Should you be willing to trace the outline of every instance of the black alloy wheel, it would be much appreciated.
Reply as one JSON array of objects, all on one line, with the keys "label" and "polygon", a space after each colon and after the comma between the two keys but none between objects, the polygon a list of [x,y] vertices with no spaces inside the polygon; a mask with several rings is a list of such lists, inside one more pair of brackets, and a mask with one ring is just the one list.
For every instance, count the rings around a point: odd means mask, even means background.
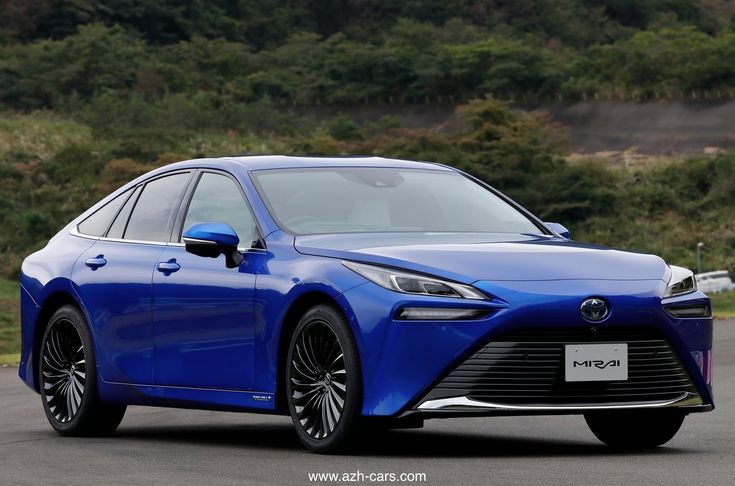
[{"label": "black alloy wheel", "polygon": [[54,419],[61,423],[66,423],[72,420],[81,406],[86,384],[86,362],[83,343],[80,336],[70,319],[62,318],[52,323],[49,329],[43,350],[41,366],[43,392],[50,412]]},{"label": "black alloy wheel", "polygon": [[296,343],[292,360],[291,382],[292,386],[292,397],[299,422],[309,436],[315,439],[323,439],[333,432],[341,418],[347,392],[346,373],[343,353],[337,337],[328,325],[322,321],[312,321],[303,329]]},{"label": "black alloy wheel", "polygon": [[345,320],[337,309],[327,305],[320,305],[313,308],[303,316],[292,337],[289,349],[286,376],[286,387],[289,409],[299,437],[307,447],[317,452],[332,452],[343,449],[354,435],[360,421],[361,387],[356,347]]},{"label": "black alloy wheel", "polygon": [[59,434],[67,436],[98,436],[110,434],[118,427],[126,410],[126,405],[103,403],[98,396],[96,363],[91,335],[84,315],[76,306],[66,305],[58,309],[49,319],[39,350],[38,382],[44,410],[51,425]]}]

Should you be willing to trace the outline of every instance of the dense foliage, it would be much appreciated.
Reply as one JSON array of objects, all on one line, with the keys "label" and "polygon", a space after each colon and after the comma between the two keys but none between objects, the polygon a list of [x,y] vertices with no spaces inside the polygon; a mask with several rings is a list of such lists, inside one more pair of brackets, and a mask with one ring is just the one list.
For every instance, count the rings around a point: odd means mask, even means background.
[{"label": "dense foliage", "polygon": [[[388,118],[360,125],[340,115],[309,129],[286,135],[256,135],[234,131],[185,129],[182,125],[170,130],[146,126],[108,131],[53,114],[8,115],[0,119],[0,226],[0,273],[8,277],[16,276],[22,256],[43,245],[49,236],[91,204],[125,182],[157,165],[193,157],[252,153],[371,154],[441,162],[461,168],[500,188],[544,219],[568,225],[577,239],[660,254],[672,263],[695,267],[695,243],[705,241],[704,269],[735,268],[735,154],[695,158],[639,169],[625,169],[594,160],[571,163],[564,155],[564,138],[540,115],[513,110],[494,98],[481,98],[457,108],[463,128],[454,133],[404,129]],[[296,125],[301,119],[285,111]]]},{"label": "dense foliage", "polygon": [[[110,104],[153,103],[168,109],[181,97],[192,99],[198,108],[244,111],[243,106],[264,101],[294,105],[378,103],[458,102],[489,93],[504,98],[569,100],[592,97],[633,99],[667,97],[731,97],[735,86],[735,35],[729,28],[730,4],[709,0],[707,9],[697,0],[441,0],[328,0],[316,2],[301,0],[182,1],[178,0],[0,0],[0,108],[104,111]],[[233,114],[229,113],[221,124],[231,123]]]},{"label": "dense foliage", "polygon": [[[238,0],[0,0],[0,111],[0,193],[0,267],[5,275],[15,275],[22,255],[40,245],[65,222],[119,184],[155,165],[193,156],[241,153],[368,153],[433,160],[458,166],[499,187],[546,219],[569,224],[581,239],[655,252],[692,267],[694,243],[707,241],[707,267],[733,266],[733,155],[693,159],[652,169],[622,172],[594,161],[569,163],[564,157],[564,140],[544,117],[512,110],[497,99],[543,100],[729,97],[735,95],[735,33],[729,20],[735,5],[717,0],[333,0]],[[360,124],[343,115],[310,117],[303,114],[322,105],[429,103],[459,104],[460,131],[402,129],[391,117]]]},{"label": "dense foliage", "polygon": [[557,38],[576,47],[618,39],[637,29],[643,29],[664,21],[679,21],[706,30],[718,29],[724,12],[694,0],[364,0],[237,0],[137,0],[3,0],[0,4],[3,14],[0,18],[0,32],[5,39],[27,41],[50,38],[59,39],[74,33],[79,26],[97,22],[109,25],[118,24],[150,43],[167,44],[190,40],[196,37],[220,38],[249,45],[258,50],[280,44],[295,32],[314,32],[324,39],[341,31],[360,39],[369,38],[402,18],[439,25],[455,17],[487,29],[502,29],[514,33],[529,33],[545,38]]}]

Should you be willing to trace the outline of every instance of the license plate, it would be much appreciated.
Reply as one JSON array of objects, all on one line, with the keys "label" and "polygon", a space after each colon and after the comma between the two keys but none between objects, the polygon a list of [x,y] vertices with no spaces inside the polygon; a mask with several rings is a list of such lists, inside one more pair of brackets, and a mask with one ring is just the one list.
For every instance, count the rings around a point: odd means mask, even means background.
[{"label": "license plate", "polygon": [[573,344],[565,345],[565,380],[569,382],[590,381],[616,381],[628,379],[628,347],[626,343],[611,343],[607,344]]}]

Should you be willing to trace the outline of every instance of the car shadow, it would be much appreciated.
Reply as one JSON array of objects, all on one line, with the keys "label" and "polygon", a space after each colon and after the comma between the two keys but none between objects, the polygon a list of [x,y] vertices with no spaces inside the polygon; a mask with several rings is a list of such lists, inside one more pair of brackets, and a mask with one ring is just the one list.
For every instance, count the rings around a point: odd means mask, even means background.
[{"label": "car shadow", "polygon": [[475,433],[422,430],[395,430],[374,436],[360,448],[362,453],[381,456],[426,457],[552,457],[575,456],[636,455],[653,455],[681,453],[682,449],[663,448],[641,451],[615,451],[592,439],[588,442],[574,441],[545,437],[511,437],[489,433]]},{"label": "car shadow", "polygon": [[[351,448],[348,453],[366,456],[383,457],[541,457],[635,455],[654,456],[697,453],[691,450],[668,446],[653,449],[616,451],[592,440],[584,442],[545,437],[533,438],[508,437],[500,435],[418,429],[406,430],[389,430],[364,434],[357,446]],[[307,450],[303,447],[290,424],[247,424],[221,425],[203,424],[198,425],[152,426],[129,426],[118,429],[113,436],[117,440],[156,441],[218,446],[226,446],[289,451]]]},{"label": "car shadow", "polygon": [[194,443],[198,445],[224,446],[279,449],[286,450],[296,450],[303,447],[290,424],[240,424],[226,425],[198,424],[182,425],[153,426],[122,426],[111,436],[116,440],[154,441],[184,443]]}]

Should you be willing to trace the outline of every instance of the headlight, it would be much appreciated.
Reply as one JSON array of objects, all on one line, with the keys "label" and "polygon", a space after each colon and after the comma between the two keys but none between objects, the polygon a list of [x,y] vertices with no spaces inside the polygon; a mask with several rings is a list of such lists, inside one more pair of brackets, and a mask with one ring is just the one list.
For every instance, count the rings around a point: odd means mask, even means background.
[{"label": "headlight", "polygon": [[664,294],[664,298],[676,296],[689,293],[696,291],[696,283],[693,272],[685,268],[674,266],[670,266],[672,273],[671,277]]},{"label": "headlight", "polygon": [[383,267],[347,261],[342,261],[343,265],[361,275],[367,279],[389,290],[410,294],[461,298],[481,300],[490,300],[489,297],[470,286],[424,276],[419,274],[408,273]]}]

